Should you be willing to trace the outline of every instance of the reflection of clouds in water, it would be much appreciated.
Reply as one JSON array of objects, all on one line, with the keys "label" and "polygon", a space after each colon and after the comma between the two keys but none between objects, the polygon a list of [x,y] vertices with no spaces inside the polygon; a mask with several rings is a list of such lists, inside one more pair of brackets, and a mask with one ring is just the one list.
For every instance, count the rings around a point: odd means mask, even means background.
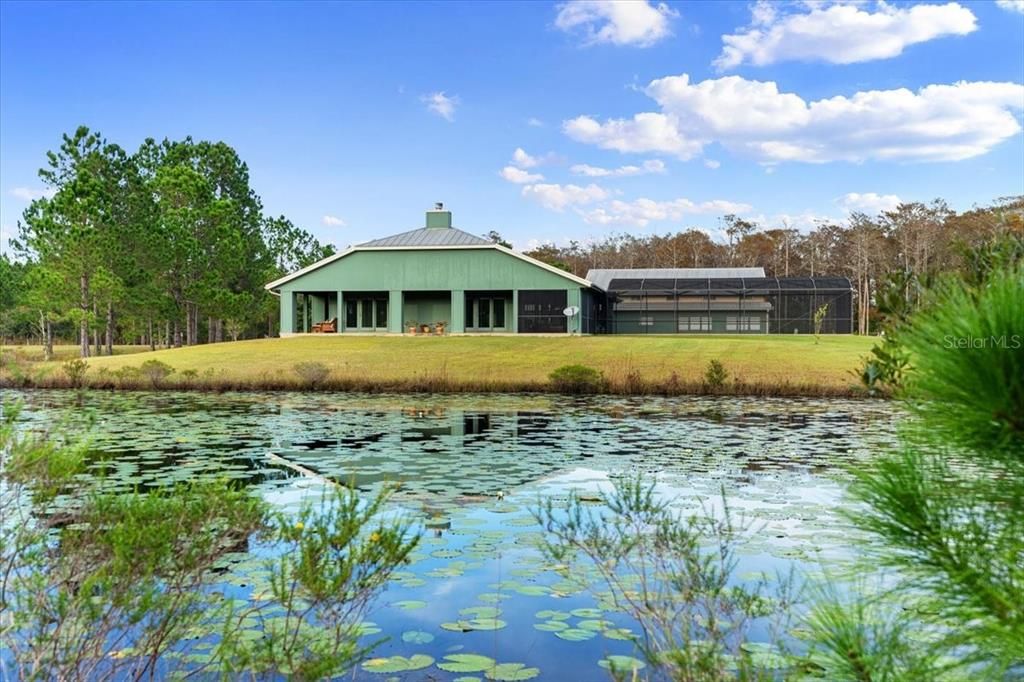
[{"label": "reflection of clouds in water", "polygon": [[[876,402],[726,398],[565,398],[526,396],[377,397],[336,394],[142,394],[86,393],[80,412],[70,392],[35,391],[19,395],[27,404],[21,418],[27,426],[43,427],[67,411],[72,424],[86,425],[88,412],[100,418],[92,433],[94,446],[112,457],[111,485],[126,490],[223,475],[249,486],[271,504],[289,510],[316,501],[338,484],[369,490],[388,480],[402,483],[385,516],[411,519],[427,530],[412,560],[386,589],[371,617],[391,639],[377,653],[384,655],[428,652],[439,660],[454,647],[496,654],[504,661],[527,661],[542,668],[542,679],[608,679],[594,662],[590,674],[578,662],[632,652],[632,643],[602,639],[570,643],[532,628],[538,610],[594,608],[584,588],[551,571],[534,548],[541,532],[529,513],[544,496],[560,500],[572,490],[593,497],[610,490],[616,476],[644,473],[656,481],[656,495],[675,499],[683,512],[722,511],[722,491],[732,512],[753,522],[739,560],[738,576],[786,569],[796,561],[813,570],[819,558],[851,552],[852,537],[836,514],[843,504],[845,468],[894,440],[895,422],[890,405]],[[461,608],[496,604],[509,627],[491,632],[451,632],[440,624],[461,619]],[[232,594],[244,598],[267,588],[265,570],[250,548],[230,565],[242,578],[233,583]],[[401,632],[414,629],[435,634],[430,646],[402,642]],[[407,610],[398,604],[409,600],[425,602],[424,608]],[[605,613],[620,626],[632,626],[614,611]],[[572,576],[586,582],[586,572]]]}]

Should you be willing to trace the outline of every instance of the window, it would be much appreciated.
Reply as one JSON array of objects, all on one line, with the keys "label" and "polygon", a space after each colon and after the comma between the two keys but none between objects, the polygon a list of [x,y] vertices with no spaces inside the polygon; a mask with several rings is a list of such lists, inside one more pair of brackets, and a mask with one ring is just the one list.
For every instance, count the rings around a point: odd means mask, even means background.
[{"label": "window", "polygon": [[654,326],[654,318],[651,316],[641,316],[639,319],[639,326],[644,327]]},{"label": "window", "polygon": [[351,298],[346,293],[344,303],[345,330],[359,330],[386,329],[388,325],[388,309],[389,301],[385,294],[374,293],[354,293]]},{"label": "window", "polygon": [[739,316],[726,316],[726,331],[739,331]]},{"label": "window", "polygon": [[505,329],[506,315],[505,307],[508,299],[506,296],[496,296],[492,294],[478,293],[467,294],[465,307],[466,323],[466,329],[483,330],[501,330]]},{"label": "window", "polygon": [[373,299],[362,299],[361,303],[362,313],[359,327],[363,328],[371,328],[373,323]]},{"label": "window", "polygon": [[357,328],[357,302],[354,300],[345,300],[345,326],[348,328]]},{"label": "window", "polygon": [[751,331],[760,331],[762,327],[762,318],[759,316],[749,316],[745,318],[747,324],[745,328]]},{"label": "window", "polygon": [[493,324],[494,328],[501,329],[505,328],[505,299],[499,298],[492,299],[493,307]]},{"label": "window", "polygon": [[710,317],[706,316],[681,316],[678,321],[678,330],[681,332],[687,332],[710,331],[711,327]]}]

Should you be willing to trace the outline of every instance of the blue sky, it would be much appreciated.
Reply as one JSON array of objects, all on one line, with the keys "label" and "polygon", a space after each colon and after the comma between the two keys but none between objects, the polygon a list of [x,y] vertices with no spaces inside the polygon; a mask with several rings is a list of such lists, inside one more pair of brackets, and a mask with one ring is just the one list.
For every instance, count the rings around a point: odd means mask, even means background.
[{"label": "blue sky", "polygon": [[928,3],[729,2],[409,3],[0,3],[0,229],[11,235],[28,199],[45,190],[35,173],[63,134],[84,123],[131,151],[146,137],[224,140],[239,151],[268,213],[284,215],[338,247],[422,225],[422,211],[438,200],[454,210],[456,225],[473,233],[498,230],[522,249],[541,241],[597,238],[614,232],[653,233],[698,226],[714,232],[722,212],[736,212],[773,227],[785,221],[804,229],[817,218],[841,219],[852,208],[872,212],[905,201],[944,197],[958,210],[1024,191],[1024,1]]}]

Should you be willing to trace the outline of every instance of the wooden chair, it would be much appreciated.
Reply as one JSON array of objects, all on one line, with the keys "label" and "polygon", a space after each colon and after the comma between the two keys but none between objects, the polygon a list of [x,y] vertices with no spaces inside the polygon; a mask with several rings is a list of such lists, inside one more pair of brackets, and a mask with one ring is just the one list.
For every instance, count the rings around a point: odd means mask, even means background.
[{"label": "wooden chair", "polygon": [[311,330],[312,333],[337,333],[337,318],[332,318],[332,319],[316,323],[312,325]]}]

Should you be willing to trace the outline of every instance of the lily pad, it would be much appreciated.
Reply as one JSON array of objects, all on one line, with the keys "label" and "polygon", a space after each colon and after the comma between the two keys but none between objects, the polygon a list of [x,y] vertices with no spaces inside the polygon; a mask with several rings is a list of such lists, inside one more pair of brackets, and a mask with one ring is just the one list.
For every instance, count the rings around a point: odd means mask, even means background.
[{"label": "lily pad", "polygon": [[407,631],[403,633],[402,638],[404,642],[416,644],[427,644],[433,641],[435,638],[433,634],[423,631],[413,630],[411,631]]},{"label": "lily pad", "polygon": [[600,632],[605,630],[614,624],[611,621],[598,619],[588,619],[586,620],[581,620],[577,622],[576,627],[585,630],[592,630]]},{"label": "lily pad", "polygon": [[592,630],[588,630],[577,628],[570,628],[555,632],[555,635],[568,641],[584,641],[593,638],[597,633]]},{"label": "lily pad", "polygon": [[486,593],[482,594],[477,597],[478,600],[485,603],[498,603],[504,600],[511,598],[511,595],[503,593],[491,592],[493,593]]},{"label": "lily pad", "polygon": [[531,668],[522,663],[503,663],[495,666],[492,669],[485,671],[485,675],[488,679],[502,682],[515,682],[532,679],[540,674],[539,668]]},{"label": "lily pad", "polygon": [[629,673],[646,668],[645,662],[634,657],[622,655],[610,655],[605,658],[597,662],[599,666],[615,673]]},{"label": "lily pad", "polygon": [[602,632],[603,636],[609,639],[618,640],[629,640],[633,639],[634,633],[628,628],[610,628]]},{"label": "lily pad", "polygon": [[482,672],[496,665],[496,661],[488,657],[476,654],[451,654],[444,657],[444,661],[437,664],[437,667],[444,671],[456,673],[471,672]]},{"label": "lily pad", "polygon": [[435,662],[432,657],[422,654],[416,654],[410,657],[396,656],[369,659],[362,664],[363,669],[370,673],[382,674],[400,672],[404,672],[422,669],[430,666]]},{"label": "lily pad", "polygon": [[507,622],[496,618],[476,618],[474,619],[461,619],[457,621],[441,623],[440,627],[446,630],[460,632],[498,630],[507,626]]},{"label": "lily pad", "polygon": [[501,614],[501,610],[499,608],[491,606],[474,606],[459,610],[459,615],[479,618],[496,618]]},{"label": "lily pad", "polygon": [[603,614],[602,610],[595,608],[579,608],[571,611],[571,615],[578,618],[591,619],[599,618]]},{"label": "lily pad", "polygon": [[569,612],[554,610],[542,610],[535,613],[535,617],[542,620],[567,620],[572,616]]},{"label": "lily pad", "polygon": [[555,632],[568,629],[569,625],[563,621],[552,620],[536,623],[532,626],[536,629],[542,631]]}]

